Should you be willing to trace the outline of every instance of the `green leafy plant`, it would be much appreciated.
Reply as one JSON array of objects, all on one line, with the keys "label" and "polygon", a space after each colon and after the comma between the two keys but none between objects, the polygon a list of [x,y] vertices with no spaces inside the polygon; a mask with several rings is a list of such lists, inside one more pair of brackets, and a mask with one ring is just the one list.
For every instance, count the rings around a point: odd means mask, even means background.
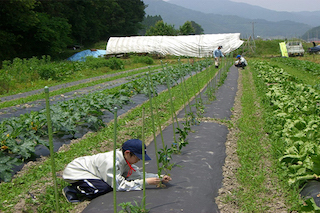
[{"label": "green leafy plant", "polygon": [[[319,143],[320,139],[320,134],[318,130],[320,125],[319,111],[320,95],[316,90],[309,86],[302,84],[300,80],[292,76],[285,72],[280,68],[271,66],[268,62],[253,62],[254,67],[258,72],[258,79],[262,80],[267,85],[265,96],[266,103],[270,103],[270,111],[266,120],[270,137],[275,141],[279,141],[284,145],[274,147],[278,154],[279,161],[283,170],[287,172],[288,180],[288,185],[297,185],[302,186],[307,180],[320,178],[320,147]],[[313,207],[309,201],[308,207]]]},{"label": "green leafy plant", "polygon": [[158,162],[162,164],[160,168],[159,166],[160,172],[161,174],[162,172],[163,171],[164,171],[166,175],[170,175],[169,172],[172,168],[175,165],[169,162],[172,158],[173,151],[172,149],[165,146],[162,150],[161,148],[159,152],[158,150],[159,157]]},{"label": "green leafy plant", "polygon": [[172,144],[171,147],[174,153],[179,154],[181,153],[182,148],[186,146],[188,143],[187,136],[189,131],[191,130],[189,126],[184,125],[183,128],[184,129],[178,128],[175,129],[178,130],[174,133],[179,134],[179,140],[175,143]]},{"label": "green leafy plant", "polygon": [[150,211],[148,209],[144,209],[142,205],[140,205],[135,201],[134,200],[135,205],[134,205],[130,202],[120,203],[118,206],[122,207],[122,210],[118,212],[120,213],[146,213]]}]

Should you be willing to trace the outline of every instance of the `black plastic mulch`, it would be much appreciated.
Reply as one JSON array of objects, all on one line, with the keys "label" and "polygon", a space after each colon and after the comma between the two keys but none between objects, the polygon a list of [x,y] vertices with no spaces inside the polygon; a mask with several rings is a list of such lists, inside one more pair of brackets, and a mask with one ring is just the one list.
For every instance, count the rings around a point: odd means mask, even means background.
[{"label": "black plastic mulch", "polygon": [[[225,158],[225,146],[228,130],[226,126],[212,122],[202,122],[191,127],[192,131],[188,136],[188,145],[182,149],[181,155],[173,155],[171,162],[177,164],[170,172],[173,180],[164,188],[157,188],[154,186],[147,186],[146,195],[146,208],[155,213],[171,212],[200,213],[214,213],[219,211],[215,202],[215,198],[218,194],[218,191],[221,186],[223,177],[222,172],[222,168]],[[224,85],[221,86],[215,94],[217,99],[211,103],[207,102],[204,115],[206,117],[212,117],[229,120],[237,89],[238,69],[234,67],[231,67]],[[84,209],[83,213],[104,212],[113,212],[113,193],[108,193],[91,201],[89,205]],[[117,192],[117,203],[130,202],[134,205],[134,201],[140,203],[143,195],[141,191],[131,191],[129,192]],[[148,154],[154,160],[147,162],[146,167],[147,172],[157,173],[154,146],[154,141],[148,147]],[[173,129],[171,125],[163,130],[164,143],[170,146],[173,141]],[[160,135],[156,138],[158,149],[162,148],[162,143]],[[178,117],[183,117],[184,110],[182,110]],[[121,211],[120,206],[117,211]]]}]

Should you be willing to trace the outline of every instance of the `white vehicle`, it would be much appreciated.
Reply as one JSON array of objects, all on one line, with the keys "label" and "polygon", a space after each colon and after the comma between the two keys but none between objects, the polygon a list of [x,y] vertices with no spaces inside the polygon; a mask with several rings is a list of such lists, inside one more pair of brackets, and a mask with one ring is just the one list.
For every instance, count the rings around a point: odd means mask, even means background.
[{"label": "white vehicle", "polygon": [[290,41],[286,43],[287,50],[289,58],[291,56],[303,56],[305,51],[304,50],[302,44],[302,42],[298,41]]}]

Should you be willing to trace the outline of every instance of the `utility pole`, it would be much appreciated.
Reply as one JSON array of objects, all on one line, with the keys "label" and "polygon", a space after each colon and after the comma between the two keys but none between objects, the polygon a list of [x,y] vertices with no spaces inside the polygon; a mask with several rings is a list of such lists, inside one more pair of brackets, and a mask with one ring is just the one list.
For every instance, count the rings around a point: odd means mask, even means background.
[{"label": "utility pole", "polygon": [[255,37],[254,36],[254,23],[256,22],[251,22],[252,24],[252,35],[253,41]]},{"label": "utility pole", "polygon": [[254,29],[254,24],[257,22],[251,22],[252,24],[252,33],[253,47],[253,52],[255,52],[255,46],[256,48],[255,42]]}]

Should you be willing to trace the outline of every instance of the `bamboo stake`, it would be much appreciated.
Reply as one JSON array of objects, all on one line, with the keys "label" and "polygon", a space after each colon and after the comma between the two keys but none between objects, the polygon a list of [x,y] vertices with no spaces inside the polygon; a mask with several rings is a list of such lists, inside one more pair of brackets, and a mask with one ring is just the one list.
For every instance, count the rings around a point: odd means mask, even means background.
[{"label": "bamboo stake", "polygon": [[[179,124],[176,113],[175,111],[172,96],[173,98],[173,91],[171,95],[170,96],[170,97],[172,108],[173,112],[172,110],[174,116],[177,123],[177,127],[180,128],[179,125]],[[169,91],[170,91],[170,82],[168,82],[169,81],[169,77],[168,66],[166,63],[167,70],[166,75],[167,73],[167,86]],[[176,130],[173,130],[173,134],[175,131]],[[174,122],[174,120],[171,121]],[[176,143],[176,140],[175,141]]]},{"label": "bamboo stake", "polygon": [[55,163],[53,147],[53,139],[52,126],[50,112],[49,93],[49,89],[46,85],[44,89],[45,93],[46,104],[47,120],[48,126],[49,144],[50,153],[52,172],[52,176],[54,184],[55,197],[56,205],[56,210],[58,213],[60,212],[59,203],[59,198],[58,194],[56,176]]},{"label": "bamboo stake", "polygon": [[142,126],[142,157],[143,173],[143,191],[142,206],[145,213],[146,201],[146,190],[145,185],[146,187],[145,180],[145,175],[146,177],[145,172],[146,172],[145,169],[145,135],[144,131],[145,119],[145,108],[143,108],[142,113],[142,123],[143,121]]},{"label": "bamboo stake", "polygon": [[149,99],[151,115],[153,131],[154,140],[155,148],[155,153],[157,165],[159,179],[161,175],[160,173],[159,166],[158,155],[157,151],[158,153],[157,145],[156,136],[156,132],[154,122],[154,118],[152,102],[151,91],[151,87],[150,83],[151,79],[150,80],[149,72],[147,72],[147,76],[148,86]]},{"label": "bamboo stake", "polygon": [[117,107],[115,107],[114,110],[114,138],[113,155],[113,193],[114,209],[114,213],[117,213],[117,209],[116,192],[116,157],[117,135]]},{"label": "bamboo stake", "polygon": [[[159,109],[158,105],[157,98],[154,98],[154,100],[156,111],[156,118],[157,122],[161,137],[163,148],[165,147],[163,136],[161,125],[159,119],[160,121],[158,112],[159,110],[157,109]],[[151,87],[154,88],[153,81],[149,81],[151,82]],[[150,68],[149,66],[149,70],[150,72]]]},{"label": "bamboo stake", "polygon": [[187,115],[186,106],[185,93],[184,95],[183,81],[181,71],[180,63],[180,59],[178,59],[179,67],[179,76],[181,80],[181,88],[180,86],[181,90],[181,91],[183,99],[183,103],[185,114],[186,115]]},{"label": "bamboo stake", "polygon": [[171,89],[169,82],[169,74],[167,70],[166,72],[163,66],[163,70],[165,73],[167,86],[170,99],[171,111],[172,121],[173,131],[174,143],[177,143],[176,139],[175,130],[174,120],[175,112],[172,98]]},{"label": "bamboo stake", "polygon": [[[201,95],[201,91],[200,93],[201,90],[199,82],[198,75],[197,76],[198,73],[196,73],[196,79],[198,87],[199,95],[201,103],[203,103],[202,96]],[[200,72],[200,65],[198,65],[199,72]],[[197,72],[197,70],[195,71]]]}]

